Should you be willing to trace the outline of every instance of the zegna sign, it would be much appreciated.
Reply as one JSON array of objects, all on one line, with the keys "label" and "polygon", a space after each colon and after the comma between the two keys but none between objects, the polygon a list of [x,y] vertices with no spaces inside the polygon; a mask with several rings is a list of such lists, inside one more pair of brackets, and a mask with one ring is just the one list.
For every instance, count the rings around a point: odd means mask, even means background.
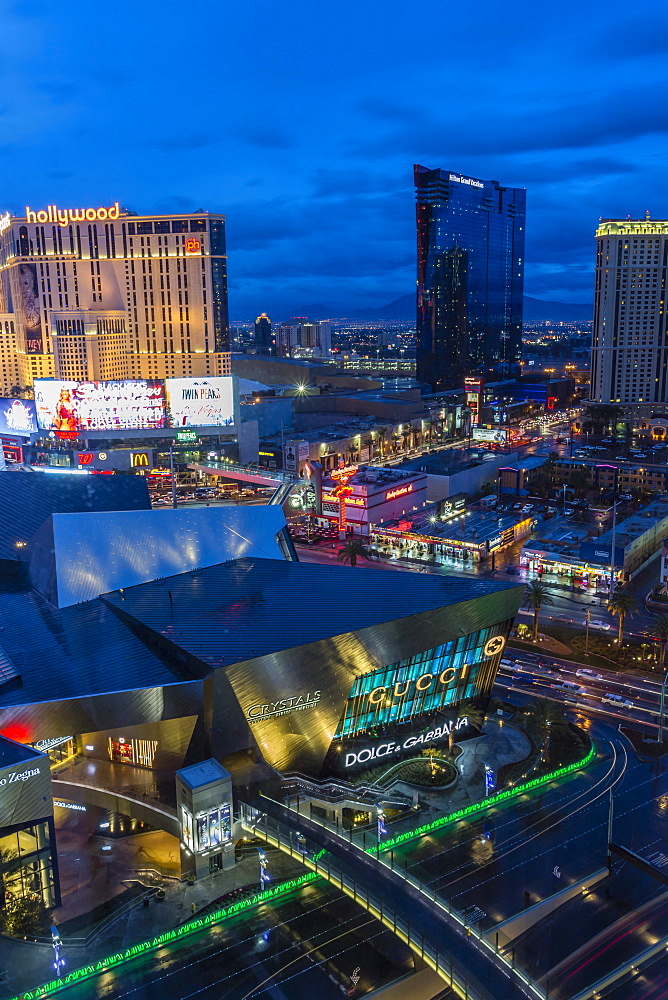
[{"label": "zegna sign", "polygon": [[0,786],[2,786],[19,781],[23,782],[41,774],[40,768],[32,768],[19,773],[13,771],[8,773],[6,777],[0,778]]},{"label": "zegna sign", "polygon": [[390,741],[365,748],[355,752],[351,751],[346,754],[344,766],[350,767],[356,764],[366,762],[416,747],[438,740],[445,736],[449,736],[453,731],[468,728],[468,717],[461,717],[456,720],[418,736],[409,736],[401,744]]},{"label": "zegna sign", "polygon": [[118,220],[120,212],[119,202],[115,202],[113,206],[94,208],[60,209],[55,205],[48,205],[46,210],[32,211],[28,205],[25,210],[25,215],[27,223],[57,223],[60,227],[65,227],[72,222]]}]

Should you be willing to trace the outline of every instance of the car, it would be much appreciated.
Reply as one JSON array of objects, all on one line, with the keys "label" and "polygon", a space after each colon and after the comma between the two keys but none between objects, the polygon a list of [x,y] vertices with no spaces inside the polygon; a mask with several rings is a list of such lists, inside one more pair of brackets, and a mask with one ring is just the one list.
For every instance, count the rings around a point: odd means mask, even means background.
[{"label": "car", "polygon": [[619,694],[606,692],[601,699],[601,704],[608,704],[615,707],[633,708],[633,702]]},{"label": "car", "polygon": [[599,674],[595,671],[588,668],[581,668],[576,671],[576,677],[587,680],[603,680],[604,678]]},{"label": "car", "polygon": [[632,501],[634,497],[630,494],[620,494],[618,498],[621,501]]},{"label": "car", "polygon": [[533,509],[533,505],[525,505],[525,506],[521,508],[521,513],[529,513]]},{"label": "car", "polygon": [[512,505],[510,509],[515,510],[519,510],[522,508],[522,504],[520,503],[516,503]]},{"label": "car", "polygon": [[566,508],[565,510],[564,508],[564,516],[571,516],[575,513],[574,509],[570,508]]},{"label": "car", "polygon": [[554,623],[563,624],[570,624],[574,620],[566,617],[559,616],[555,616],[550,620]]},{"label": "car", "polygon": [[599,620],[590,620],[589,625],[590,628],[607,631],[611,629],[611,625],[609,623]]},{"label": "car", "polygon": [[572,681],[564,680],[555,680],[550,685],[551,688],[563,691],[566,693],[585,693],[585,689],[580,685]]}]

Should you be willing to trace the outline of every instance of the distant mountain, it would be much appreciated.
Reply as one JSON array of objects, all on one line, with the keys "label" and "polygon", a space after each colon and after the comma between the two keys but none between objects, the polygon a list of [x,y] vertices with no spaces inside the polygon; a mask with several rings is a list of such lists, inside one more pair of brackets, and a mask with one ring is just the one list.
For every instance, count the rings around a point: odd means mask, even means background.
[{"label": "distant mountain", "polygon": [[523,317],[525,322],[539,322],[543,321],[566,322],[591,321],[593,317],[593,305],[584,303],[567,303],[543,300],[525,296],[524,301]]},{"label": "distant mountain", "polygon": [[[276,315],[282,317],[276,321],[271,313],[273,323],[289,321],[292,317],[306,317],[314,321],[327,318],[346,318],[358,320],[372,320],[415,321],[416,302],[414,294],[408,294],[382,306],[353,309],[348,310],[320,303],[303,305],[293,311],[277,310]],[[567,303],[537,299],[529,296],[524,296],[524,318],[525,322],[558,321],[568,322],[591,321],[593,308],[589,303]]]}]

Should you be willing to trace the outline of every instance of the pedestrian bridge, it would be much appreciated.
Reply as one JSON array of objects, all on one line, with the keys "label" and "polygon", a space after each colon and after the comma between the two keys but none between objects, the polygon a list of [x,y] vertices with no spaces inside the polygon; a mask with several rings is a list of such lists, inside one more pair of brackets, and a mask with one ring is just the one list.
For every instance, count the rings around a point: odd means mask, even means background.
[{"label": "pedestrian bridge", "polygon": [[337,833],[318,821],[302,815],[296,810],[261,795],[240,803],[240,822],[245,833],[259,838],[295,858],[347,894],[402,940],[463,999],[471,1000],[549,1000],[546,991],[510,960],[476,928],[468,926],[463,916],[431,889],[395,865],[392,851],[388,858],[375,852],[371,853],[353,839]]}]

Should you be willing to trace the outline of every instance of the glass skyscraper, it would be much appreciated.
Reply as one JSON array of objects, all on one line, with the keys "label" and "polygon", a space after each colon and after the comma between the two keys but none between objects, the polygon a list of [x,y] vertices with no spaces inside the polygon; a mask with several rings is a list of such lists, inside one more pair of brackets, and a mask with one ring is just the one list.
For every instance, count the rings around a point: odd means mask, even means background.
[{"label": "glass skyscraper", "polygon": [[458,388],[466,375],[495,380],[518,376],[521,351],[526,190],[503,187],[495,181],[481,181],[452,172],[415,165],[418,268],[417,285],[417,377],[437,389]]}]

